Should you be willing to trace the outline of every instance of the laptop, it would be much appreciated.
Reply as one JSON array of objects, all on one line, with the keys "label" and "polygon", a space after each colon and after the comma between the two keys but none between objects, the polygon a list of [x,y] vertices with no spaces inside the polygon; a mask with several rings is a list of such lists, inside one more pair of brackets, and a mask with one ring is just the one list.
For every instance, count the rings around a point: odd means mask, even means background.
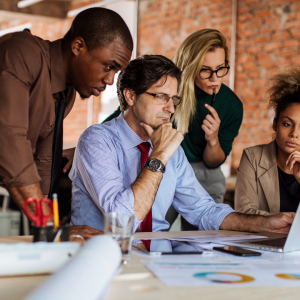
[{"label": "laptop", "polygon": [[290,230],[288,235],[281,234],[277,234],[266,232],[260,233],[257,235],[263,235],[268,237],[268,239],[260,240],[254,240],[242,242],[231,242],[227,244],[248,248],[251,248],[259,250],[278,252],[289,252],[293,251],[300,250],[300,205],[299,205],[293,222]]}]

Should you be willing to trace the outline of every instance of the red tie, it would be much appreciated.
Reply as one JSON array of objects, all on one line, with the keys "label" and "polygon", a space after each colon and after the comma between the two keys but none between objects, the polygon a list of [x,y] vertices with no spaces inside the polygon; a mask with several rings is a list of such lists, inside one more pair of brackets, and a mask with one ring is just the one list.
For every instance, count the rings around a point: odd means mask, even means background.
[{"label": "red tie", "polygon": [[[138,148],[141,152],[141,169],[143,168],[148,158],[150,146],[150,143],[148,142],[143,142],[137,146]],[[141,228],[141,232],[152,232],[152,209],[150,209],[150,210],[144,219],[141,223],[140,230]],[[144,243],[148,250],[149,252],[150,250],[150,240],[145,240]]]}]

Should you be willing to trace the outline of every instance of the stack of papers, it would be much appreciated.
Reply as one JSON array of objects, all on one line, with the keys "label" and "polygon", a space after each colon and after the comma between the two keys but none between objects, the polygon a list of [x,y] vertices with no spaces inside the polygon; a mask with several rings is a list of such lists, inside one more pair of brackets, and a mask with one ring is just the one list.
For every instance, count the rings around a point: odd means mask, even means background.
[{"label": "stack of papers", "polygon": [[219,247],[224,245],[222,244],[226,244],[229,242],[245,241],[248,240],[261,239],[268,238],[264,236],[248,235],[229,235],[217,234],[219,235],[201,236],[192,236],[184,238],[172,238],[168,240],[170,240],[186,242],[192,243],[196,243],[198,248],[200,248],[204,250],[212,250],[214,246],[215,247]]},{"label": "stack of papers", "polygon": [[[217,234],[217,235],[195,236],[184,237],[166,238],[166,240],[184,242],[192,243],[196,243],[197,244],[197,248],[199,248],[203,250],[212,250],[214,246],[215,247],[222,246],[231,242],[262,239],[267,238],[266,236],[250,235],[229,235]],[[153,239],[151,240],[156,239],[158,240],[162,238],[150,238]]]},{"label": "stack of papers", "polygon": [[218,235],[198,236],[194,236],[179,238],[170,238],[167,240],[181,241],[186,242],[207,243],[222,243],[232,241],[243,241],[247,240],[260,239],[267,238],[266,236],[248,235],[228,235],[218,234]]}]

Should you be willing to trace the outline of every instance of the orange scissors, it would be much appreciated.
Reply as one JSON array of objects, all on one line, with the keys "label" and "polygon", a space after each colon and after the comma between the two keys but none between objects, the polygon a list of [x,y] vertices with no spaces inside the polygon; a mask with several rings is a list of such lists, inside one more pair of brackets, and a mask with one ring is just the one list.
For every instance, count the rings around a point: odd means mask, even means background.
[{"label": "orange scissors", "polygon": [[[34,224],[38,227],[42,226],[46,226],[47,224],[48,219],[53,215],[53,208],[52,201],[46,198],[43,198],[38,201],[34,198],[27,198],[24,204],[24,212],[29,219],[34,222]],[[35,203],[35,215],[30,214],[28,210],[28,204],[31,202]],[[47,215],[44,214],[43,207],[43,203],[48,203],[50,208],[50,213]]]}]

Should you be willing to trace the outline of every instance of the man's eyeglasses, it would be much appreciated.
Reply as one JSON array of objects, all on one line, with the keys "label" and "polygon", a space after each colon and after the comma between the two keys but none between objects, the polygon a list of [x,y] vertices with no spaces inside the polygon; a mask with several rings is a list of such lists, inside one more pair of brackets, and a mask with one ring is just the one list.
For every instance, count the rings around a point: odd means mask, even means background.
[{"label": "man's eyeglasses", "polygon": [[213,73],[216,73],[216,76],[219,78],[224,77],[228,72],[230,68],[230,66],[225,66],[227,67],[222,67],[217,69],[217,70],[205,69],[201,69],[199,75],[201,79],[208,79],[212,77]]},{"label": "man's eyeglasses", "polygon": [[164,104],[168,103],[169,99],[171,98],[173,102],[174,106],[179,105],[183,98],[176,95],[172,96],[171,97],[165,94],[159,94],[144,92],[145,93],[154,97],[155,97],[158,104]]}]

